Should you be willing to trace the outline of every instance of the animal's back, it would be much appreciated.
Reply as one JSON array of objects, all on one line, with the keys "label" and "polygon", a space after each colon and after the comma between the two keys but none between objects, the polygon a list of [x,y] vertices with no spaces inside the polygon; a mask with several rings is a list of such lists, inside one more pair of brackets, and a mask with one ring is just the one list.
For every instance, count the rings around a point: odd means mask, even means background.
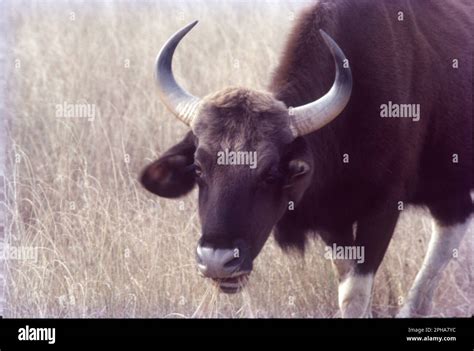
[{"label": "animal's back", "polygon": [[[327,207],[337,210],[343,202],[348,209],[348,219],[364,209],[378,199],[392,193],[401,200],[422,204],[472,187],[472,62],[474,5],[469,1],[411,1],[407,0],[385,1],[355,0],[347,1],[324,0],[309,8],[301,15],[292,32],[270,86],[275,95],[289,106],[299,106],[321,96],[329,89],[334,77],[334,65],[330,55],[319,34],[320,27],[328,32],[341,47],[349,60],[354,82],[351,99],[344,112],[329,125],[306,137],[318,158],[317,162],[324,165],[324,189],[314,192]],[[381,105],[391,103],[398,104],[414,104],[420,107],[420,118],[381,118]],[[348,155],[348,163],[342,163],[344,153]]]}]

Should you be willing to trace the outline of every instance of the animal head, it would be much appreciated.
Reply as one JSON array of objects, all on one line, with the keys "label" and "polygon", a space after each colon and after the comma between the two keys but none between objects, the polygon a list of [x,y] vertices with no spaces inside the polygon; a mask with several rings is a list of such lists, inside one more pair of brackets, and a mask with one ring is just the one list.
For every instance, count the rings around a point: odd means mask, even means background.
[{"label": "animal head", "polygon": [[183,140],[170,149],[156,161],[146,167],[141,176],[141,182],[146,189],[160,196],[174,198],[184,195],[197,185],[199,189],[199,213],[202,231],[197,247],[197,260],[199,271],[205,276],[218,281],[223,292],[237,292],[243,284],[252,269],[253,262],[261,250],[269,236],[273,227],[287,210],[290,203],[297,204],[312,181],[314,169],[313,158],[303,136],[317,130],[331,121],[343,110],[349,99],[352,87],[351,69],[343,68],[345,58],[340,48],[327,34],[321,31],[324,40],[333,55],[336,67],[336,77],[332,87],[327,94],[317,100],[303,106],[289,107],[268,93],[244,88],[228,88],[201,98],[194,97],[176,83],[171,67],[173,55],[178,44],[197,22],[193,22],[176,33],[167,41],[158,55],[156,63],[156,76],[160,98],[170,111],[192,129]]}]

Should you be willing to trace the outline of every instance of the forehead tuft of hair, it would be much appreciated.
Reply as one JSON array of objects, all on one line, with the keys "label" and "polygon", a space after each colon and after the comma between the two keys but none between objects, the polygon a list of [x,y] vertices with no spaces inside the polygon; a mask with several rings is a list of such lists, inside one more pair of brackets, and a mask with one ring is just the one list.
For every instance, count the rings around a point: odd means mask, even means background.
[{"label": "forehead tuft of hair", "polygon": [[204,98],[202,106],[194,131],[202,145],[206,145],[209,150],[215,149],[230,148],[235,150],[268,148],[268,144],[284,144],[290,142],[292,138],[289,127],[288,111],[284,103],[274,98],[270,93],[242,88],[231,87],[220,91]]},{"label": "forehead tuft of hair", "polygon": [[286,110],[285,106],[282,102],[277,100],[269,93],[263,91],[259,91],[236,87],[231,87],[212,94],[205,98],[205,103],[207,106],[211,106],[216,109],[225,109],[223,110],[231,109],[244,110],[255,113],[277,113]]},{"label": "forehead tuft of hair", "polygon": [[210,149],[227,147],[235,149],[254,148],[262,147],[269,143],[290,143],[292,138],[289,126],[288,111],[286,105],[273,97],[270,93],[242,88],[231,87],[205,97],[194,130],[200,141]]}]

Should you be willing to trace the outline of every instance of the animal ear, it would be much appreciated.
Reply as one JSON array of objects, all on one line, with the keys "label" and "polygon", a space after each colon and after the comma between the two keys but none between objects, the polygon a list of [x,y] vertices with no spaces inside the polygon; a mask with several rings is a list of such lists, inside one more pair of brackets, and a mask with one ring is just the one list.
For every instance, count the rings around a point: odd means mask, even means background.
[{"label": "animal ear", "polygon": [[287,165],[287,173],[284,189],[292,200],[298,202],[300,201],[304,193],[311,183],[312,173],[313,173],[312,164],[310,160],[302,158],[297,158],[289,161]]},{"label": "animal ear", "polygon": [[311,183],[314,168],[313,165],[313,161],[311,154],[307,145],[303,138],[297,138],[290,147],[284,159],[285,165],[285,183],[284,188],[291,199],[295,201],[299,201]]},{"label": "animal ear", "polygon": [[179,143],[170,148],[163,156],[146,167],[143,171],[140,180],[145,189],[159,196],[170,198],[175,198],[186,194],[193,189],[195,183],[194,160],[195,146],[193,133],[189,132],[185,138]]},{"label": "animal ear", "polygon": [[292,187],[298,184],[307,175],[311,172],[311,168],[309,164],[305,160],[299,159],[292,159],[287,166],[287,176],[286,187]]},{"label": "animal ear", "polygon": [[309,164],[305,161],[300,159],[292,159],[288,164],[288,166],[289,182],[293,182],[298,180],[300,178],[309,172],[310,172],[311,168]]}]

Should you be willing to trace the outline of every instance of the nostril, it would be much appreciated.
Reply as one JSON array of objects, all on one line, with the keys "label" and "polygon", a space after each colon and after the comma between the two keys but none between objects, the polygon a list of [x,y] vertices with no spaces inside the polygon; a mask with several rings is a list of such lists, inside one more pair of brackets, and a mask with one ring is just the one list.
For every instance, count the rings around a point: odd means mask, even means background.
[{"label": "nostril", "polygon": [[225,268],[238,267],[241,265],[242,260],[240,256],[236,256],[238,257],[233,257],[227,262],[224,265]]},{"label": "nostril", "polygon": [[238,248],[232,249],[221,249],[198,245],[196,252],[196,256],[198,269],[204,276],[214,278],[226,278],[241,270],[245,260],[245,256],[240,252]]}]

